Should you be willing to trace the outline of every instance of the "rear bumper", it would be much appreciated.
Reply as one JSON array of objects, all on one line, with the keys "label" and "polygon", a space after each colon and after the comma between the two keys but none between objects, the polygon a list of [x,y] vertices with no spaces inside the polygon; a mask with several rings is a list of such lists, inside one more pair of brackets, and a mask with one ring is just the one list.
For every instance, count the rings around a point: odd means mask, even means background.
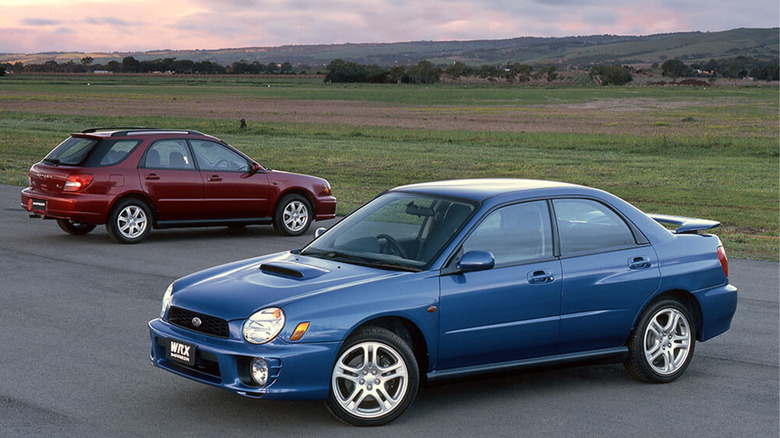
[{"label": "rear bumper", "polygon": [[24,188],[21,193],[21,208],[35,215],[45,218],[77,220],[81,222],[99,224],[105,222],[106,218],[105,212],[111,200],[109,196],[81,193],[52,195],[36,191],[30,188]]},{"label": "rear bumper", "polygon": [[[260,345],[249,344],[243,340],[216,338],[174,326],[158,318],[149,322],[151,341],[150,359],[154,365],[173,373],[206,384],[219,387],[248,397],[272,399],[307,400],[322,400],[327,398],[330,382],[330,374],[340,343],[334,342],[289,344],[279,340]],[[173,361],[166,357],[166,342],[171,339],[195,345],[196,364],[192,367]],[[263,388],[256,385],[249,376],[249,363],[253,357],[262,357],[269,364],[269,382]]]},{"label": "rear bumper", "polygon": [[706,289],[693,293],[700,305],[703,317],[700,341],[705,341],[725,332],[730,328],[732,319],[736,311],[738,295],[738,289],[734,286],[728,283],[721,286]]}]

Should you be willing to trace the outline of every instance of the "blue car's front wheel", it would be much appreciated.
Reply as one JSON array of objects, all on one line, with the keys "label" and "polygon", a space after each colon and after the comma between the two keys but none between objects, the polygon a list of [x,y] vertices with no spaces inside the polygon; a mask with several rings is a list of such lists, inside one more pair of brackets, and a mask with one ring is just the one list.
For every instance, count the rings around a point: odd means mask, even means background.
[{"label": "blue car's front wheel", "polygon": [[419,383],[419,372],[415,357],[409,345],[398,335],[386,329],[377,327],[371,327],[361,330],[349,337],[340,351],[332,370],[331,379],[331,387],[327,403],[329,410],[341,420],[357,426],[375,426],[385,424],[400,416],[411,404],[416,395]]}]

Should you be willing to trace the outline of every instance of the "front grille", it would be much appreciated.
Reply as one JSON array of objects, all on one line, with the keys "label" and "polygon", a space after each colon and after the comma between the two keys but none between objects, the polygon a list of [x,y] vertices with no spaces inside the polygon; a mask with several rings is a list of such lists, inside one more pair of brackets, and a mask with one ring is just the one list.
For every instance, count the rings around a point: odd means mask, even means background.
[{"label": "front grille", "polygon": [[[172,324],[180,327],[214,336],[225,338],[229,338],[229,330],[227,321],[219,318],[188,310],[176,307],[171,307],[168,313],[168,322]],[[193,323],[193,318],[199,318],[201,323],[197,328]]]}]

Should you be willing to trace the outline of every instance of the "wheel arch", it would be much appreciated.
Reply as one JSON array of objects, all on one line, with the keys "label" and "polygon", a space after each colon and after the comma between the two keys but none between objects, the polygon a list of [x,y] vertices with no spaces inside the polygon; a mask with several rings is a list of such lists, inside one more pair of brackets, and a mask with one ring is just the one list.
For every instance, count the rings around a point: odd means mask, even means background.
[{"label": "wheel arch", "polygon": [[151,198],[145,194],[140,192],[129,192],[115,198],[107,210],[106,217],[107,221],[110,213],[114,208],[117,204],[127,199],[134,199],[138,200],[142,202],[148,207],[151,212],[152,216],[152,223],[155,228],[158,216],[158,212],[157,208],[155,204]]},{"label": "wheel arch", "polygon": [[658,302],[665,299],[672,299],[682,304],[689,312],[693,320],[692,323],[695,328],[696,339],[700,341],[702,337],[702,312],[700,304],[693,294],[688,291],[680,289],[671,289],[655,296],[644,305],[639,313],[635,316],[631,331],[627,339],[626,344],[630,340],[638,322],[646,309]]},{"label": "wheel arch", "polygon": [[316,201],[314,195],[306,189],[299,187],[289,187],[280,192],[275,202],[273,209],[275,211],[280,202],[285,196],[293,194],[303,196],[309,203],[312,210],[311,212],[312,222],[314,217],[316,217]]},{"label": "wheel arch", "polygon": [[429,354],[426,340],[420,329],[415,323],[408,319],[400,316],[381,316],[366,321],[353,329],[347,337],[363,328],[370,327],[378,327],[386,329],[396,334],[409,344],[414,354],[417,361],[421,381],[425,378],[429,364]]}]

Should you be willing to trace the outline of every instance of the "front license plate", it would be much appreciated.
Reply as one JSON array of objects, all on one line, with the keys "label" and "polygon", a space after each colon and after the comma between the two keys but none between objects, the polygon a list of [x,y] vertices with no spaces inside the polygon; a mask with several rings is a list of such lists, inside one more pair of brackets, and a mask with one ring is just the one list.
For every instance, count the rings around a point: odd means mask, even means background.
[{"label": "front license plate", "polygon": [[168,359],[190,366],[193,366],[195,362],[195,354],[196,346],[176,340],[170,339],[166,351]]}]

